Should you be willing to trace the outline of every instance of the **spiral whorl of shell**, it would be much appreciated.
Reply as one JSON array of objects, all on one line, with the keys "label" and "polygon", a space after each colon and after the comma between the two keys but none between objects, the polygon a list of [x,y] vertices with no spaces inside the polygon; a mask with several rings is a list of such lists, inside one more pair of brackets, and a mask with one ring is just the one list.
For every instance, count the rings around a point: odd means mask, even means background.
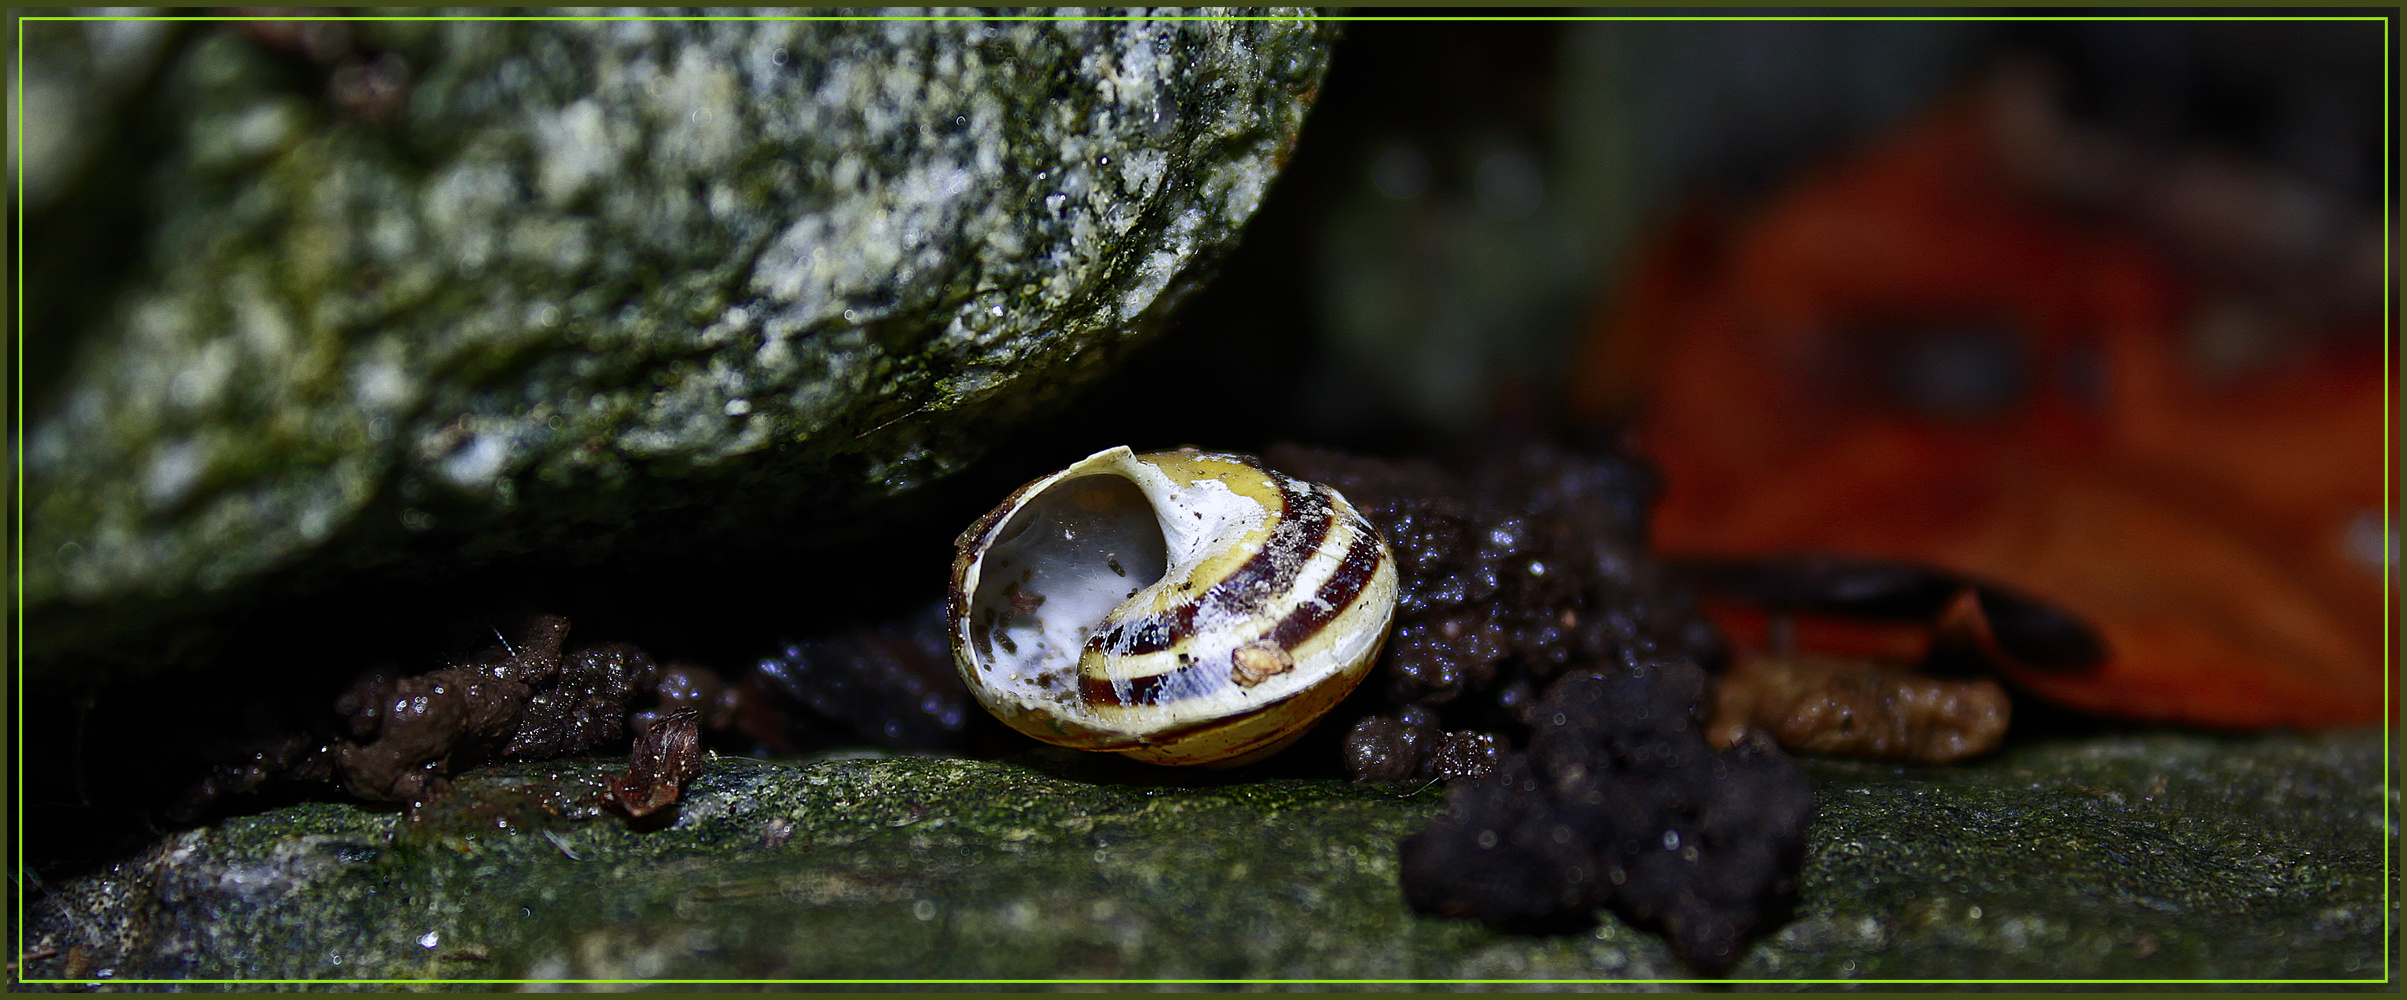
[{"label": "spiral whorl of shell", "polygon": [[957,664],[981,704],[1014,728],[1048,742],[1173,764],[1239,764],[1266,756],[1298,737],[1360,681],[1378,655],[1393,613],[1396,589],[1393,559],[1374,527],[1331,488],[1282,476],[1243,456],[1182,451],[1139,456],[1124,447],[1109,449],[1027,485],[963,534],[954,568],[948,621]]}]

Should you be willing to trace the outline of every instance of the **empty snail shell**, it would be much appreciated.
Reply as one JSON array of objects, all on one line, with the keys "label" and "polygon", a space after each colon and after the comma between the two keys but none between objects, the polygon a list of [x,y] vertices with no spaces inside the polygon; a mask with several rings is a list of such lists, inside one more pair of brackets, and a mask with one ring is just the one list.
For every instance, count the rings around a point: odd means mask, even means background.
[{"label": "empty snail shell", "polygon": [[1140,455],[1117,446],[1025,485],[959,538],[948,604],[948,627],[957,665],[976,699],[1007,725],[1050,744],[1118,753],[1153,763],[1231,766],[1263,758],[1297,739],[1361,681],[1378,655],[1393,615],[1397,586],[1393,558],[1374,527],[1333,489],[1283,476],[1244,456],[1184,451]]}]

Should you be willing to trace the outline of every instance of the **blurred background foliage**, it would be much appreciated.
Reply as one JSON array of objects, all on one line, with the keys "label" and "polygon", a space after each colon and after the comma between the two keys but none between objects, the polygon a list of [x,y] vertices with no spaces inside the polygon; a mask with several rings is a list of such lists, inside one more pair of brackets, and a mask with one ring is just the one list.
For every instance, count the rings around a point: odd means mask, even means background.
[{"label": "blurred background foliage", "polygon": [[[2087,142],[2060,165],[2060,197],[2072,210],[2129,214],[2131,225],[2212,280],[2256,285],[2248,315],[2342,311],[2375,316],[2382,307],[2383,74],[2381,25],[2372,22],[2017,20],[1980,11],[1880,12],[1885,21],[1758,20],[1711,10],[1712,20],[1638,20],[1618,9],[1595,21],[1359,22],[1350,23],[1298,152],[1223,279],[1150,354],[1069,423],[1107,411],[1158,436],[1241,445],[1280,435],[1373,447],[1470,440],[1502,412],[1547,413],[1565,397],[1574,356],[1631,281],[1644,245],[1698,210],[1739,225],[1814,172],[1859,152],[1947,101],[1984,90],[2027,105],[2055,132]],[[2229,313],[2192,331],[2193,351],[2207,367],[2235,371],[2279,353],[2284,324],[2236,322]],[[1156,386],[1176,376],[1213,382],[1212,396],[1235,406],[1158,409]],[[1356,7],[1346,15],[1442,15]],[[1642,381],[1635,363],[1608,378]]]}]

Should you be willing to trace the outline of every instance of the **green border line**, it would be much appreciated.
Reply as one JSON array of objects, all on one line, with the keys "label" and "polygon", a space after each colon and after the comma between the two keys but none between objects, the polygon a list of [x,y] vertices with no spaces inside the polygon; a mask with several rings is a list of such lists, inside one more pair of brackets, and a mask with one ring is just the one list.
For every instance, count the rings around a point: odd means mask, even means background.
[{"label": "green border line", "polygon": [[13,911],[16,931],[11,967],[21,974],[27,934],[24,843],[24,728],[23,724],[24,680],[23,660],[25,615],[23,576],[24,520],[24,326],[23,293],[24,255],[23,221],[25,212],[23,127],[24,55],[24,23],[20,16],[15,32],[15,84],[10,119],[13,124],[16,172],[12,213],[15,217],[12,229],[12,379],[11,422],[13,470],[11,643],[11,822]]},{"label": "green border line", "polygon": [[[164,21],[199,22],[425,21],[448,22],[828,21],[833,22],[1288,22],[1305,20],[1347,22],[1914,22],[2087,21],[2138,22],[2379,22],[2383,23],[2383,284],[2383,587],[2384,668],[2383,838],[2390,842],[2396,648],[2392,602],[2398,527],[2393,517],[2393,338],[2396,333],[2392,242],[2395,235],[2392,195],[2395,180],[2391,15],[2034,15],[1698,15],[1366,16],[1036,15],[550,16],[503,18],[479,15],[257,16],[16,15],[16,84],[12,117],[17,156],[14,240],[15,257],[12,427],[15,479],[13,494],[11,664],[22,666],[25,640],[24,297],[24,22]],[[603,985],[630,984],[697,985],[1107,985],[1414,985],[1418,984],[1535,985],[1675,984],[1713,985],[2246,984],[2289,985],[2385,984],[2395,946],[2391,894],[2394,850],[2383,850],[2383,975],[2378,978],[2265,979],[1760,979],[1712,978],[1651,979],[1125,979],[1089,978],[1037,979],[269,979],[34,979],[13,977],[25,984],[234,985]],[[12,830],[17,948],[12,967],[27,954],[24,872],[24,670],[16,669],[13,680]]]},{"label": "green border line", "polygon": [[2384,935],[2383,966],[2385,982],[2392,976],[2391,957],[2398,942],[2391,895],[2396,849],[2391,804],[2395,787],[2393,737],[2396,727],[2397,636],[2392,579],[2397,569],[2395,554],[2398,550],[2394,508],[2394,389],[2398,373],[2393,356],[2397,310],[2393,247],[2396,228],[2393,199],[2397,178],[2393,151],[2396,138],[2393,94],[2398,87],[2390,54],[2395,41],[2390,18],[2384,17],[2383,74],[2389,85],[2383,88],[2383,256],[2384,316],[2383,356],[2385,376],[2383,394],[2383,494],[2382,573],[2384,632],[2383,809],[2385,838],[2383,892]]}]

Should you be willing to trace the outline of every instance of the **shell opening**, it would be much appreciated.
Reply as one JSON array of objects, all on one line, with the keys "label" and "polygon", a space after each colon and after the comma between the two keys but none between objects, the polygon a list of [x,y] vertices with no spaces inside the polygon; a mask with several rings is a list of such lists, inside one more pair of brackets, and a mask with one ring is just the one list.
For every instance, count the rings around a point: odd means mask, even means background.
[{"label": "shell opening", "polygon": [[983,663],[1013,678],[1066,694],[1073,689],[1080,650],[1112,610],[1165,577],[1169,563],[1169,543],[1144,492],[1128,479],[1116,474],[1092,474],[1059,481],[1028,502],[1000,529],[983,559],[978,583],[967,608],[969,635]]},{"label": "shell opening", "polygon": [[979,701],[1016,730],[1057,745],[1113,751],[1155,763],[1225,765],[1258,759],[1297,737],[1359,682],[1377,657],[1396,601],[1393,559],[1371,524],[1330,488],[1282,477],[1241,456],[1182,451],[1137,456],[1124,447],[1108,449],[1024,487],[964,536],[954,565],[952,623],[956,663]]}]

